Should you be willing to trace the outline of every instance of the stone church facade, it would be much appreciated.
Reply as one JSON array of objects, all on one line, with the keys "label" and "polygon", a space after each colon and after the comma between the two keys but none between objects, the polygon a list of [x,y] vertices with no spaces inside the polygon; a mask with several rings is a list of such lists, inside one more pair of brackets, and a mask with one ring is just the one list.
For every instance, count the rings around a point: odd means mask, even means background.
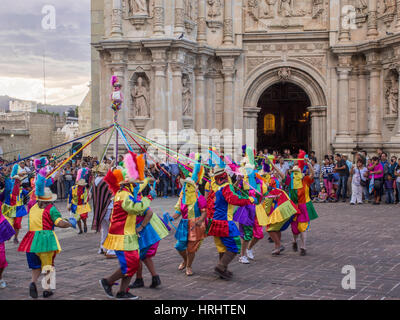
[{"label": "stone church facade", "polygon": [[[192,128],[199,132],[203,129],[255,129],[255,141],[274,132],[276,128],[286,131],[305,121],[309,123],[307,148],[315,150],[319,159],[326,153],[365,150],[372,154],[379,146],[393,154],[400,154],[399,87],[400,61],[400,0],[92,0],[92,106],[90,117],[93,128],[111,124],[113,116],[109,106],[111,89],[109,82],[111,75],[117,75],[122,83],[125,100],[120,119],[122,124],[145,135],[150,129],[159,128],[168,131],[169,121],[176,121],[178,130]],[[296,87],[305,97],[304,119],[292,119],[288,128],[288,113],[296,110],[296,98],[290,88]],[[271,88],[288,91],[287,98],[277,98],[277,107],[287,105],[278,114],[267,111],[269,98],[277,94],[272,91],[271,96],[264,95]],[[260,126],[260,114],[265,115],[264,133]]]}]

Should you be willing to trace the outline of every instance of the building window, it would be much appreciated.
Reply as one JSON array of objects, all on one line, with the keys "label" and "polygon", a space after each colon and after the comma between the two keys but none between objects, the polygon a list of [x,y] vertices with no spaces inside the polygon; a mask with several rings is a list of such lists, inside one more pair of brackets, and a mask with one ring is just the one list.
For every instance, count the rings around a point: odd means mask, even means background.
[{"label": "building window", "polygon": [[266,114],[264,117],[264,134],[274,134],[276,129],[275,128],[275,116],[272,114]]}]

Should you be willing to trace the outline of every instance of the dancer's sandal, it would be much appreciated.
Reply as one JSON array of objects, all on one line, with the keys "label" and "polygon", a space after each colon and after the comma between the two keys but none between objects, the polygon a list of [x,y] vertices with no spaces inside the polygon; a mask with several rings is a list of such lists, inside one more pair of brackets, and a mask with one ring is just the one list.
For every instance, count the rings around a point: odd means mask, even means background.
[{"label": "dancer's sandal", "polygon": [[187,263],[183,262],[178,266],[178,270],[184,270],[186,268],[186,264]]},{"label": "dancer's sandal", "polygon": [[192,268],[190,267],[186,267],[186,275],[188,276],[192,276],[193,274]]},{"label": "dancer's sandal", "polygon": [[280,249],[276,249],[272,251],[272,256],[276,256],[280,255]]}]

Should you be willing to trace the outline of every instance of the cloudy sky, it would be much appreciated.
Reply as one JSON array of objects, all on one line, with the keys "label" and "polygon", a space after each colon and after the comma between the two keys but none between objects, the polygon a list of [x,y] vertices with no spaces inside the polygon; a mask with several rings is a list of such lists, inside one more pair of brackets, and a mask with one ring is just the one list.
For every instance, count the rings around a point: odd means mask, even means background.
[{"label": "cloudy sky", "polygon": [[[43,65],[43,57],[45,53],[46,89],[47,103],[56,104],[80,104],[87,92],[90,79],[90,0],[0,0],[0,95],[8,95],[19,99],[34,100],[40,102],[44,102]],[[55,29],[47,30],[42,27],[42,20],[47,26],[51,21],[48,15],[49,11],[42,13],[43,8],[47,5],[53,6],[55,10]]]}]

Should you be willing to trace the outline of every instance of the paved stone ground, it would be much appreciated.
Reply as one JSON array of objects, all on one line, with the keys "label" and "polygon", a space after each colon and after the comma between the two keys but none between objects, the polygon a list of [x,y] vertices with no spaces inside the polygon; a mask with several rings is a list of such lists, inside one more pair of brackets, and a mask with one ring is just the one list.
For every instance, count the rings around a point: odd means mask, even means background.
[{"label": "paved stone ground", "polygon": [[[377,206],[367,205],[351,206],[347,204],[315,204],[320,217],[314,221],[308,233],[307,256],[303,257],[291,250],[291,234],[289,230],[283,233],[282,239],[286,249],[281,256],[275,257],[271,256],[273,245],[264,238],[256,247],[256,260],[249,265],[242,265],[236,259],[229,268],[234,272],[234,279],[230,281],[220,280],[212,271],[218,259],[212,236],[206,239],[197,255],[193,268],[195,275],[187,278],[183,272],[176,270],[181,259],[173,247],[175,241],[172,233],[162,241],[154,261],[163,284],[157,289],[148,288],[151,281],[151,275],[145,270],[144,277],[146,288],[138,289],[133,292],[145,299],[169,299],[173,300],[194,299],[308,299],[400,299],[400,248],[399,237],[400,205],[383,205]],[[107,299],[98,283],[99,279],[108,275],[119,266],[116,259],[106,259],[97,253],[100,235],[92,232],[82,235],[77,235],[74,229],[56,229],[63,251],[56,257],[57,289],[52,299]],[[30,281],[30,272],[26,263],[25,255],[16,251],[16,245],[9,241],[6,246],[9,265],[4,275],[9,287],[0,290],[0,299],[28,299],[28,285]],[[356,270],[356,290],[342,290],[341,283],[344,276],[341,272],[344,265],[353,265]],[[152,206],[158,214],[172,209],[175,199],[156,199]],[[25,217],[20,238],[25,234],[27,220]],[[59,201],[56,206],[61,209],[65,208],[65,204]]]}]

